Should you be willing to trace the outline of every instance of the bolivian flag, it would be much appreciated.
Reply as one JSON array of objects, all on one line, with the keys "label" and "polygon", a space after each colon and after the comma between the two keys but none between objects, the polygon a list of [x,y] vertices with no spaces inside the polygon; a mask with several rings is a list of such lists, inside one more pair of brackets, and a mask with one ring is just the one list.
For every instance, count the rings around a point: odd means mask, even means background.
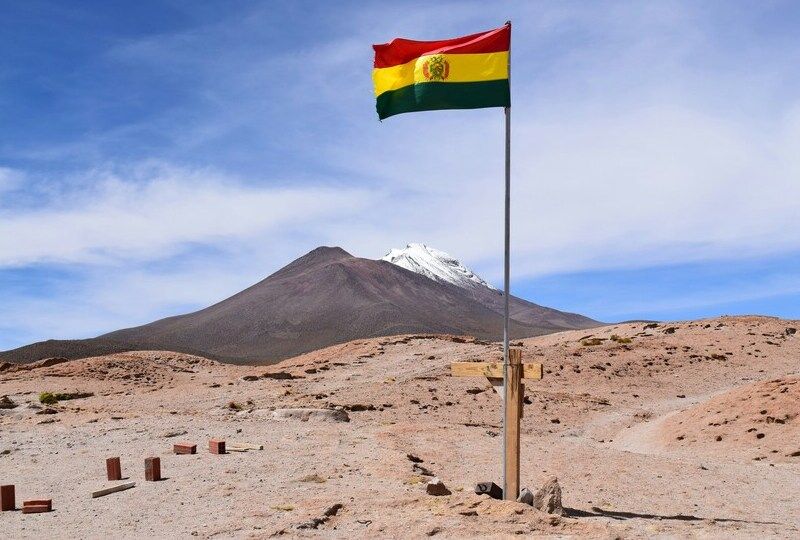
[{"label": "bolivian flag", "polygon": [[463,109],[510,106],[509,72],[510,26],[508,22],[504,27],[485,32],[442,41],[417,41],[399,38],[385,44],[373,45],[375,56],[373,76],[379,119],[406,112],[445,109]]}]

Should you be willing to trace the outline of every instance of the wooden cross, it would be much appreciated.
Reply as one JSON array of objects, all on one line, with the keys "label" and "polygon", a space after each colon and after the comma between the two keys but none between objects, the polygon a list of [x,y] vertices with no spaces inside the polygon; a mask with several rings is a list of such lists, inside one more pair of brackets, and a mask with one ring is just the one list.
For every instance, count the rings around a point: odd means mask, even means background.
[{"label": "wooden cross", "polygon": [[[489,380],[504,400],[505,406],[504,432],[505,442],[504,499],[509,500],[516,500],[519,494],[520,472],[520,420],[522,416],[524,391],[523,379],[536,380],[541,380],[543,376],[543,366],[539,363],[522,363],[522,349],[509,349],[509,364],[507,368],[507,388],[503,388],[503,362],[451,362],[451,372],[453,376],[464,377],[484,376]],[[500,388],[506,391],[501,393]]]}]

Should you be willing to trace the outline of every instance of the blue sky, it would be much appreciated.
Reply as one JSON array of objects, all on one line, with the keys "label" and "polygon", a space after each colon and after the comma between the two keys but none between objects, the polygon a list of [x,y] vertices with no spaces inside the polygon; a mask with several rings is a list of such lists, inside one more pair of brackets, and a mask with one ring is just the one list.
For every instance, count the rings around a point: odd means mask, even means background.
[{"label": "blue sky", "polygon": [[513,182],[513,292],[534,301],[609,321],[635,318],[678,319],[753,312],[800,319],[800,34],[800,8],[794,2],[282,2],[278,1],[28,2],[0,2],[0,302],[0,350],[42,339],[85,337],[202,307],[237,292],[318,245],[339,245],[356,255],[374,258],[409,242],[424,242],[455,255],[495,284],[500,284],[502,261],[502,111],[495,109],[403,115],[378,123],[371,89],[371,45],[398,36],[433,40],[475,32],[512,20]]}]

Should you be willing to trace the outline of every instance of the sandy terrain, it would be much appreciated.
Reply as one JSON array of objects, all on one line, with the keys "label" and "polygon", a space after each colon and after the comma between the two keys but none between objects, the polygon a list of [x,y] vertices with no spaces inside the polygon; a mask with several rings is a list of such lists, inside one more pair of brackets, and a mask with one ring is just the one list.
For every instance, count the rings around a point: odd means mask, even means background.
[{"label": "sandy terrain", "polygon": [[[496,501],[471,493],[475,482],[500,479],[500,402],[485,380],[449,376],[450,361],[499,359],[500,346],[470,339],[411,336],[363,340],[325,349],[263,368],[223,365],[201,358],[166,352],[131,352],[48,366],[0,366],[0,396],[7,395],[19,406],[0,410],[0,484],[15,483],[18,499],[53,498],[53,513],[0,512],[3,537],[265,537],[278,536],[403,537],[535,536],[752,538],[800,536],[800,359],[800,322],[768,318],[742,317],[657,325],[634,323],[523,340],[524,360],[545,363],[545,380],[528,384],[523,428],[522,485],[536,488],[552,475],[558,476],[568,517],[551,516],[518,503]],[[123,473],[138,484],[130,490],[91,500],[90,491],[112,484],[105,480],[105,457],[121,456]],[[347,409],[350,421],[277,419],[272,411],[298,407]],[[205,450],[210,437],[264,445],[264,450],[216,456]],[[49,414],[37,406],[40,391],[94,393],[89,397],[59,402]],[[143,482],[143,459],[160,455],[165,481]],[[454,494],[435,498],[424,492],[428,472],[440,477]],[[173,442],[197,442],[197,455],[171,455]],[[423,460],[415,466],[408,453]]]}]

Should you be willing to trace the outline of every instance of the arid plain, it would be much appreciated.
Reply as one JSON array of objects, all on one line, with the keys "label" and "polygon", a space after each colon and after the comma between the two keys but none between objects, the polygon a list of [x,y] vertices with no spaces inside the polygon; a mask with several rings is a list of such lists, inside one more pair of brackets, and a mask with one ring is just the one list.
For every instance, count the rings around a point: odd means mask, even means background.
[{"label": "arid plain", "polygon": [[[520,340],[524,361],[544,363],[545,379],[527,384],[522,433],[522,485],[534,489],[555,475],[562,488],[566,516],[549,515],[521,503],[497,501],[472,493],[477,481],[500,481],[500,400],[485,380],[450,377],[449,362],[500,359],[500,345],[462,337],[415,335],[352,341],[263,367],[225,365],[202,358],[162,351],[124,353],[48,365],[1,365],[0,396],[7,395],[14,407],[0,410],[0,484],[16,484],[17,499],[53,498],[53,513],[0,512],[0,529],[5,537],[271,537],[275,536],[386,537],[555,536],[624,537],[797,538],[800,526],[800,322],[763,317],[724,317],[683,323],[628,323]],[[120,456],[123,476],[137,483],[135,488],[92,500],[90,492],[113,484],[105,480],[105,458]],[[234,444],[263,445],[263,449],[212,455],[206,445],[213,436]],[[85,392],[93,395],[48,406],[39,404],[40,392]],[[144,482],[144,458],[160,456],[164,481]],[[424,487],[432,474],[440,478],[453,494],[429,496]],[[196,455],[172,455],[172,445],[185,440],[199,445]],[[285,409],[339,409],[347,413],[302,415]]]}]

